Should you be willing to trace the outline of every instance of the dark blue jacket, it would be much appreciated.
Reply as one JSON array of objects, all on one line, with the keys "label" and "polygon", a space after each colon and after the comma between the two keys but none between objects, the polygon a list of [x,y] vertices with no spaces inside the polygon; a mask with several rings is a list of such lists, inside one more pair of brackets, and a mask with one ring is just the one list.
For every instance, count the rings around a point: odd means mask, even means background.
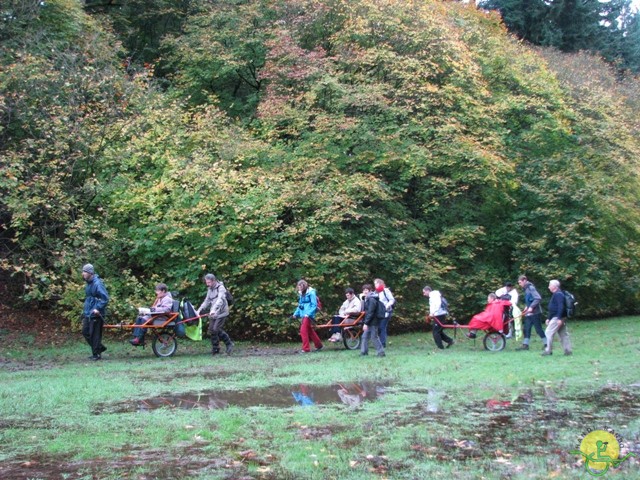
[{"label": "dark blue jacket", "polygon": [[91,312],[95,309],[99,311],[102,316],[104,317],[106,313],[106,306],[109,301],[109,297],[105,287],[98,275],[94,274],[91,280],[88,280],[85,289],[85,298],[83,310],[83,315],[87,317],[91,316]]},{"label": "dark blue jacket", "polygon": [[562,291],[558,290],[552,296],[549,302],[548,309],[548,319],[557,318],[562,318],[566,317],[564,295]]}]

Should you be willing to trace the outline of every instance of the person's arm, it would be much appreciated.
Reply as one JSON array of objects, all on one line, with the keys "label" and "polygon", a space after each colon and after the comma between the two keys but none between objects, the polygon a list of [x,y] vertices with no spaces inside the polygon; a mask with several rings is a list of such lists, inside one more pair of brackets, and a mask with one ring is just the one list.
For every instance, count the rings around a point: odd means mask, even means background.
[{"label": "person's arm", "polygon": [[511,298],[511,302],[514,306],[518,304],[519,296],[519,295],[518,291],[514,288],[509,293],[509,294]]},{"label": "person's arm", "polygon": [[394,297],[392,293],[389,288],[385,288],[383,291],[385,298],[386,302],[385,303],[386,310],[390,310],[394,307],[396,302]]},{"label": "person's arm", "polygon": [[303,310],[302,303],[302,298],[303,297],[299,296],[297,308],[296,309],[292,315],[292,318],[301,318],[303,314],[302,311]]},{"label": "person's arm", "polygon": [[538,308],[541,301],[541,297],[536,288],[532,286],[530,286],[530,292],[532,299],[532,301],[528,308],[530,312],[532,312],[537,308]]},{"label": "person's arm", "polygon": [[311,290],[308,294],[310,300],[309,311],[307,315],[309,318],[314,319],[317,312],[317,297],[315,291]]},{"label": "person's arm", "polygon": [[109,301],[109,296],[102,282],[98,280],[94,294],[94,298],[96,299],[96,303],[94,308],[94,312],[101,313],[99,312],[104,311]]},{"label": "person's arm", "polygon": [[364,301],[365,308],[364,327],[365,331],[375,316],[376,312],[376,301],[373,297],[369,299]]},{"label": "person's arm", "polygon": [[349,308],[349,300],[345,300],[341,306],[338,312],[338,315],[343,317],[347,316]]},{"label": "person's arm", "polygon": [[352,300],[348,306],[345,311],[345,315],[354,314],[358,314],[362,311],[362,306],[360,300],[354,295],[352,298]]},{"label": "person's arm", "polygon": [[173,298],[166,294],[152,309],[155,313],[170,313],[173,308]]},{"label": "person's arm", "polygon": [[564,303],[563,295],[559,292],[555,292],[552,297],[549,307],[548,320],[550,320],[554,317],[560,319],[562,318],[563,310],[563,301]]},{"label": "person's arm", "polygon": [[436,291],[432,291],[429,295],[429,307],[430,315],[435,317],[435,313],[441,308],[441,295]]},{"label": "person's arm", "polygon": [[211,315],[216,316],[220,314],[224,309],[225,304],[226,300],[226,289],[223,285],[219,285],[216,290],[217,290],[217,297],[211,309]]},{"label": "person's arm", "polygon": [[205,314],[210,313],[206,310],[210,310],[211,302],[209,294],[209,290],[208,289],[205,298],[203,302],[197,310],[196,313],[199,315]]}]

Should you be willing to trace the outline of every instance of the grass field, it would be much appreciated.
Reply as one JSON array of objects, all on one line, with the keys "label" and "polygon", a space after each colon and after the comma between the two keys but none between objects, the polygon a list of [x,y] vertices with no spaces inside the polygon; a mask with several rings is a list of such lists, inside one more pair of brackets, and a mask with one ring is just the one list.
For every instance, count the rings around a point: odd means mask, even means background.
[{"label": "grass field", "polygon": [[[462,336],[450,350],[436,351],[429,331],[391,337],[386,358],[366,357],[327,343],[324,352],[297,355],[298,344],[260,345],[237,343],[235,355],[210,357],[206,341],[197,343],[181,340],[175,357],[158,360],[149,349],[133,349],[123,336],[106,336],[107,351],[100,362],[88,362],[89,349],[79,335],[61,347],[34,348],[28,336],[0,351],[0,478],[141,479],[360,479],[372,478],[425,479],[437,478],[476,479],[596,478],[586,472],[578,450],[584,437],[594,430],[613,430],[620,443],[619,454],[637,453],[600,478],[640,479],[640,316],[576,322],[569,325],[575,355],[564,357],[559,346],[552,357],[540,357],[540,339],[534,338],[530,352],[515,352],[516,343],[510,340],[504,352],[490,353]],[[0,328],[0,341],[8,334]]]}]

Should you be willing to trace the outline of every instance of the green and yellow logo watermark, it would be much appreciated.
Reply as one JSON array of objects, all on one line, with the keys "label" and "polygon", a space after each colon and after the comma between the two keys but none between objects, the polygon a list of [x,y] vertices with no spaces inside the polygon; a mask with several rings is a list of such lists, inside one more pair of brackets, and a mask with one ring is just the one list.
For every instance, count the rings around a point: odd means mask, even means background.
[{"label": "green and yellow logo watermark", "polygon": [[631,457],[636,457],[635,453],[627,453],[624,457],[620,458],[621,450],[621,438],[611,431],[599,430],[594,430],[584,436],[581,442],[579,450],[568,452],[574,454],[578,454],[582,456],[584,460],[585,469],[591,476],[604,476],[611,467],[616,468],[627,459]]}]

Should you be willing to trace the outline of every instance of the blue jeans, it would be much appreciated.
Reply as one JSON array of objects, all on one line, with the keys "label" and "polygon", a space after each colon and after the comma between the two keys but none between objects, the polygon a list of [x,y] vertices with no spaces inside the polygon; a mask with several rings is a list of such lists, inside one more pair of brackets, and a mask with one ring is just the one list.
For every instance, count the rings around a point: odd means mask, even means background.
[{"label": "blue jeans", "polygon": [[378,321],[380,322],[378,326],[378,331],[381,343],[386,349],[387,343],[387,327],[390,320],[392,316],[392,311],[390,311],[389,313],[388,311],[388,316],[384,318],[385,319]]},{"label": "blue jeans", "polygon": [[[332,319],[332,323],[333,325],[337,325],[341,323],[344,319],[338,315],[334,315]],[[331,334],[341,333],[342,328],[338,327],[332,327],[330,331]]]},{"label": "blue jeans", "polygon": [[547,344],[546,336],[541,323],[542,315],[543,314],[539,313],[524,316],[524,328],[523,326],[524,335],[523,344],[528,346],[530,340],[532,327],[535,327],[536,332],[542,340],[545,345]]},{"label": "blue jeans", "polygon": [[[146,331],[146,329],[142,328],[134,328],[133,331],[133,337],[136,338],[136,337],[140,339],[141,342],[142,340],[143,342]],[[136,325],[141,325],[145,323],[149,320],[150,316],[145,316],[143,317],[141,316],[136,319],[135,324]]]}]

